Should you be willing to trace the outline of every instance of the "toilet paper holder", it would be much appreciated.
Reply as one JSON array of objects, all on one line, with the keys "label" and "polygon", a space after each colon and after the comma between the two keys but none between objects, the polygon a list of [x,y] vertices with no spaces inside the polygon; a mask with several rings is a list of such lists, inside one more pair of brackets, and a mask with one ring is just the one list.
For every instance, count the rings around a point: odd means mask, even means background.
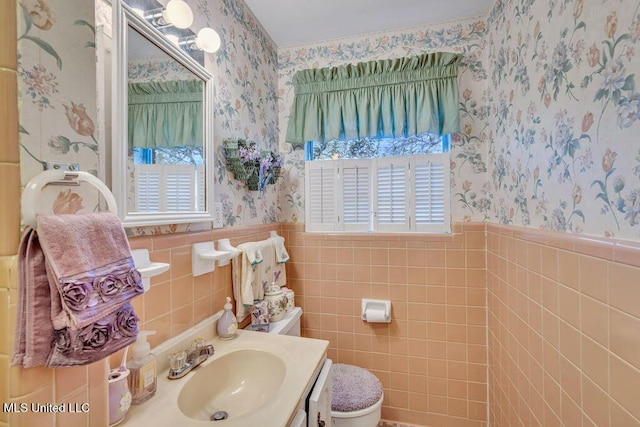
[{"label": "toilet paper holder", "polygon": [[391,300],[362,299],[361,308],[362,308],[361,315],[362,320],[372,323],[391,323]]}]

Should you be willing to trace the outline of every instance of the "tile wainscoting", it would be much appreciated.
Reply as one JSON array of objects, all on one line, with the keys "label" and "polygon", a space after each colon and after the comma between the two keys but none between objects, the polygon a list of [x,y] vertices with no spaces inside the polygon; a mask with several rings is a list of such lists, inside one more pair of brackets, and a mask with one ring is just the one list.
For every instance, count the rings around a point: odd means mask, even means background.
[{"label": "tile wainscoting", "polygon": [[[330,341],[329,356],[334,362],[360,365],[372,371],[383,383],[385,396],[382,412],[382,419],[414,425],[477,427],[486,425],[487,413],[486,290],[486,261],[485,224],[481,223],[454,224],[452,235],[398,234],[323,234],[304,233],[304,224],[282,224],[282,230],[291,258],[287,274],[298,305],[303,308],[303,335]],[[391,324],[363,322],[360,316],[362,298],[390,299],[392,303],[392,320]]]},{"label": "tile wainscoting", "polygon": [[640,243],[550,232],[526,228],[488,224],[487,257],[489,379],[490,422],[492,426],[618,426],[640,426],[640,403],[636,397],[640,379]]},{"label": "tile wainscoting", "polygon": [[[371,370],[382,380],[385,389],[384,420],[389,425],[478,427],[528,425],[640,426],[640,406],[634,397],[640,376],[640,243],[571,235],[517,227],[478,223],[455,224],[453,235],[345,235],[304,233],[303,224],[284,223],[130,238],[131,248],[148,248],[154,261],[171,262],[171,271],[152,279],[151,290],[133,302],[144,329],[157,329],[152,345],[172,337],[221,309],[226,296],[231,294],[231,267],[223,267],[210,274],[194,278],[190,269],[191,244],[230,237],[233,244],[264,239],[275,229],[285,238],[291,257],[287,273],[290,287],[296,292],[296,303],[303,308],[303,335],[330,340],[329,357],[336,362],[357,364]],[[91,402],[90,415],[69,419],[44,413],[38,419],[0,413],[0,425],[86,425],[106,426],[106,362],[67,370],[8,368],[14,324],[17,281],[15,256],[0,257],[0,302],[5,308],[5,338],[0,344],[0,392],[6,401]],[[360,298],[391,299],[392,324],[369,324],[360,319]],[[120,353],[112,357],[111,366],[118,364]]]}]

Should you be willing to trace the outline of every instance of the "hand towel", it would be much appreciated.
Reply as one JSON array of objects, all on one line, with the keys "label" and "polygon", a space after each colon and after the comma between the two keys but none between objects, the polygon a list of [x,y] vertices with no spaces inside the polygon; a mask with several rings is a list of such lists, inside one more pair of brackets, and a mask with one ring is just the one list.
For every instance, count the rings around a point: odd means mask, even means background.
[{"label": "hand towel", "polygon": [[[236,316],[240,322],[248,315],[255,299],[263,299],[265,290],[268,285],[274,282],[281,286],[286,285],[286,272],[285,265],[276,262],[276,258],[275,245],[271,239],[267,239],[259,242],[251,242],[238,245],[237,249],[241,250],[241,254],[234,259],[232,268],[233,278],[233,289],[236,302]],[[263,256],[263,262],[259,264],[251,264],[248,254],[247,248],[251,250],[259,248]]]},{"label": "hand towel", "polygon": [[275,249],[276,263],[287,263],[290,259],[289,255],[285,247],[284,243],[285,239],[281,236],[273,236],[269,239],[273,241]]},{"label": "hand towel", "polygon": [[31,367],[44,365],[50,352],[54,332],[50,316],[51,306],[50,289],[46,272],[44,254],[41,249],[37,233],[32,228],[26,227],[20,245],[18,255],[19,278],[16,326],[14,344],[14,354],[11,362],[13,366]]},{"label": "hand towel", "polygon": [[51,350],[46,363],[47,367],[65,367],[89,364],[100,360],[134,342],[139,331],[138,324],[138,319],[133,310],[131,303],[127,302],[116,311],[83,328],[64,327],[54,330],[54,341],[50,344]]},{"label": "hand towel", "polygon": [[261,248],[259,244],[255,242],[249,242],[240,245],[239,247],[246,255],[247,259],[251,265],[256,265],[261,263],[265,260]]},{"label": "hand towel", "polygon": [[124,302],[143,292],[140,275],[134,265],[126,235],[119,219],[115,214],[108,212],[100,212],[95,214],[38,216],[38,233],[45,257],[49,282],[52,286],[52,319],[56,329],[67,326],[83,327],[93,323],[121,307]]},{"label": "hand towel", "polygon": [[141,278],[134,266],[125,233],[119,220],[113,213],[100,213],[93,214],[49,216],[38,216],[38,232],[27,227],[21,242],[19,256],[20,284],[18,292],[18,315],[12,365],[28,367],[43,365],[50,367],[79,365],[95,362],[135,341],[138,330],[138,320],[128,300],[142,292]]}]

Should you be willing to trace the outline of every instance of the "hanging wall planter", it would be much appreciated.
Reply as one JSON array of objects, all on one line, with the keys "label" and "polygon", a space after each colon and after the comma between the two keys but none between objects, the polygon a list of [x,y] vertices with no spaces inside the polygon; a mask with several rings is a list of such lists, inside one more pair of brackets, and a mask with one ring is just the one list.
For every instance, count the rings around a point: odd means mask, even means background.
[{"label": "hanging wall planter", "polygon": [[263,192],[268,184],[275,184],[280,175],[283,162],[283,157],[273,151],[259,150],[254,142],[248,142],[243,139],[225,139],[223,142],[227,168],[234,174],[234,178],[241,181],[245,181],[249,190],[254,191],[259,190]]}]

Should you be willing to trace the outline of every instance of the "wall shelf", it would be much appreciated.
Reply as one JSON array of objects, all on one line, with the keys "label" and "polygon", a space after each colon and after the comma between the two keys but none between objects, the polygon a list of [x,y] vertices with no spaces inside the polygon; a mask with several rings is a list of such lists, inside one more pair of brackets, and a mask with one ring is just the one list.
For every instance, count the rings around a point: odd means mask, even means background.
[{"label": "wall shelf", "polygon": [[213,241],[192,244],[192,273],[194,277],[211,272],[215,270],[216,263],[220,266],[228,265],[231,259],[239,255],[240,251],[231,246],[229,239],[220,239],[218,242],[218,250],[216,250]]},{"label": "wall shelf", "polygon": [[149,290],[150,286],[150,278],[163,273],[170,269],[170,264],[166,263],[154,262],[150,261],[149,251],[146,249],[137,249],[131,251],[132,257],[136,268],[142,277],[142,281],[145,292]]}]

